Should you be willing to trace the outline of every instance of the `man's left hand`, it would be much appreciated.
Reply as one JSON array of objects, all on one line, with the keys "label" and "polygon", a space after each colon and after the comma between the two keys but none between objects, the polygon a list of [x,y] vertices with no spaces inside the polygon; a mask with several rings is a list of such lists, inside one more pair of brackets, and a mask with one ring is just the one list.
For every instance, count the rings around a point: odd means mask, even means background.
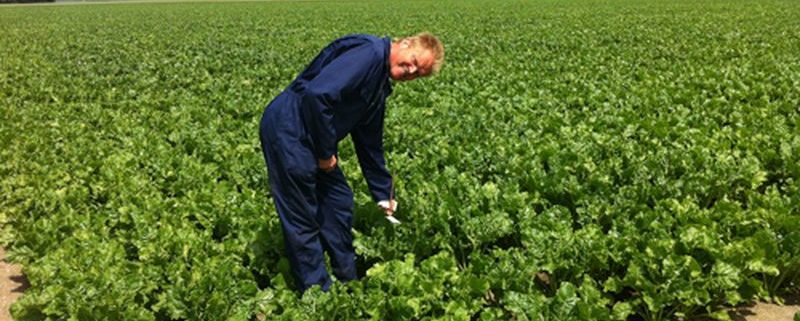
[{"label": "man's left hand", "polygon": [[379,207],[383,210],[387,216],[391,216],[395,213],[398,204],[396,200],[392,199],[394,200],[385,200],[378,202]]}]

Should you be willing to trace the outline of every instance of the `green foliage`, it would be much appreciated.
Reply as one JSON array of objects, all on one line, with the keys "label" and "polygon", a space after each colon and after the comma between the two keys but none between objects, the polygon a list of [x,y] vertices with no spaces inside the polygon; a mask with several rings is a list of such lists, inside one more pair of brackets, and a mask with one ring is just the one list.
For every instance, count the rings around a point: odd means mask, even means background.
[{"label": "green foliage", "polygon": [[[11,311],[20,320],[251,320],[258,315],[273,320],[664,320],[704,315],[725,319],[721,307],[759,299],[774,299],[800,284],[800,47],[798,3],[790,1],[543,1],[181,3],[0,7],[0,58],[0,238],[13,260],[24,264],[31,286]],[[395,178],[402,226],[388,225],[370,199],[348,139],[341,144],[341,164],[356,192],[354,232],[362,280],[333,286],[328,293],[314,287],[301,296],[293,290],[278,220],[271,202],[257,132],[262,109],[331,39],[354,32],[401,36],[426,30],[441,36],[447,50],[445,67],[436,77],[396,85],[387,110],[385,142],[389,166]]]}]

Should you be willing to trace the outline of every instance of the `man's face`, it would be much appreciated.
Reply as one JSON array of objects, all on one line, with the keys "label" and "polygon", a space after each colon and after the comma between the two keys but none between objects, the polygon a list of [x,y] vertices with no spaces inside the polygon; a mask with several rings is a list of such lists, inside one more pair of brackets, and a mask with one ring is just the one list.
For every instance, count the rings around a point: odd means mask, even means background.
[{"label": "man's face", "polygon": [[406,81],[430,75],[433,69],[432,67],[435,60],[433,53],[429,50],[424,49],[420,47],[410,47],[407,41],[403,41],[392,48],[393,51],[390,57],[390,75],[392,79],[400,81]]}]

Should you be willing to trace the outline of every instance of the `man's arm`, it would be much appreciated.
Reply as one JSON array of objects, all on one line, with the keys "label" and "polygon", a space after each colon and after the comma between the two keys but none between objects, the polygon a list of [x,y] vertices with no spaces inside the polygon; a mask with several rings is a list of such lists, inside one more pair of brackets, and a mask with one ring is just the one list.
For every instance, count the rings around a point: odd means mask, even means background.
[{"label": "man's arm", "polygon": [[336,58],[325,66],[316,77],[307,83],[302,100],[302,107],[310,118],[310,130],[312,139],[314,143],[314,153],[319,160],[328,160],[337,153],[337,135],[333,123],[333,105],[342,100],[343,95],[360,87],[373,66],[373,62],[377,59],[375,51],[367,42],[357,47],[350,49]]},{"label": "man's arm", "polygon": [[365,126],[357,126],[351,133],[355,148],[362,171],[368,185],[374,201],[378,202],[394,200],[392,181],[392,177],[386,167],[383,145],[383,115],[379,115]]}]

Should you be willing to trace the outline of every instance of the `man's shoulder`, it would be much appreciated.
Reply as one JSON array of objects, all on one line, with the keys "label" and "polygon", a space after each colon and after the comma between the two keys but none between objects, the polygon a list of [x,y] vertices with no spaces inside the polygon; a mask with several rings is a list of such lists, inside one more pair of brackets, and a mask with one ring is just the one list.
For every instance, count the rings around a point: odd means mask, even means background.
[{"label": "man's shoulder", "polygon": [[350,34],[343,36],[337,40],[340,41],[346,41],[361,42],[376,43],[380,43],[384,40],[383,39],[377,36],[369,34],[363,34],[353,33],[355,34]]},{"label": "man's shoulder", "polygon": [[381,38],[374,35],[366,34],[350,34],[342,37],[336,40],[343,47],[352,48],[366,46],[374,50],[375,54],[382,55],[387,44],[386,43],[385,38]]}]

